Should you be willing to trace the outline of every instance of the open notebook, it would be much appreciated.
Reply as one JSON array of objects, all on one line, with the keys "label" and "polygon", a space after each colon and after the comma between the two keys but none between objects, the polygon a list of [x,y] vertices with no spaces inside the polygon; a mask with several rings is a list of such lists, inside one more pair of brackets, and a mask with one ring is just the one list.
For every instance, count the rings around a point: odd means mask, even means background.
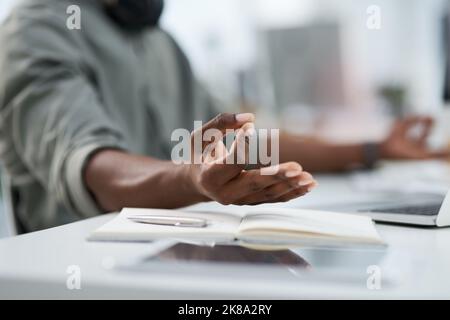
[{"label": "open notebook", "polygon": [[[196,241],[220,243],[227,243],[234,241],[250,245],[326,245],[336,246],[349,245],[385,245],[378,234],[371,219],[367,217],[328,212],[296,209],[260,209],[241,214],[181,211],[177,210],[143,209],[124,208],[119,215],[92,233],[88,240],[95,241],[150,241],[160,239],[173,239],[187,241]],[[207,226],[200,228],[169,226],[137,223],[128,218],[144,215],[203,218],[207,221]]]}]

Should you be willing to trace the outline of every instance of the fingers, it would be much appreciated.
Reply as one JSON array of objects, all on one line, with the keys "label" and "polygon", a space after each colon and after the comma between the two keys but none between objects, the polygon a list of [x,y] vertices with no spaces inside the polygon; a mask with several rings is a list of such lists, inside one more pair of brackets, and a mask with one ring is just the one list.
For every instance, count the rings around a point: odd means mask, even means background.
[{"label": "fingers", "polygon": [[205,124],[200,128],[197,129],[192,132],[192,138],[198,141],[202,141],[202,151],[205,146],[209,144],[214,141],[203,141],[206,140],[211,140],[209,139],[204,139],[204,133],[208,131],[214,132],[211,134],[219,138],[223,137],[226,133],[227,129],[235,130],[241,128],[244,124],[248,123],[252,123],[255,121],[255,117],[252,113],[233,114],[227,113],[223,113],[218,115],[214,118]]},{"label": "fingers", "polygon": [[429,117],[425,117],[419,121],[422,125],[422,131],[417,140],[417,142],[421,145],[425,145],[430,135],[433,128],[434,122],[435,121],[431,118]]},{"label": "fingers", "polygon": [[250,152],[249,141],[252,136],[256,134],[255,128],[253,123],[247,123],[238,129],[236,134],[235,139],[231,147],[230,152],[226,154],[222,159],[217,159],[217,163],[236,164],[241,165],[244,169],[249,162]]},{"label": "fingers", "polygon": [[219,142],[208,145],[205,149],[203,153],[203,159],[205,163],[212,163],[217,161],[227,156],[228,152],[228,151],[223,141],[217,141]]},{"label": "fingers", "polygon": [[217,116],[204,125],[202,128],[205,131],[209,129],[217,129],[224,133],[226,132],[226,129],[238,129],[246,123],[255,121],[255,116],[250,113],[234,114],[226,113],[222,113]]},{"label": "fingers", "polygon": [[421,124],[432,123],[433,121],[433,119],[431,117],[427,116],[421,116],[417,115],[415,116],[409,116],[399,121],[404,127],[409,128],[413,126]]},{"label": "fingers", "polygon": [[215,193],[220,194],[221,191],[227,183],[240,175],[245,165],[229,164],[218,163],[215,161],[210,163],[204,163],[202,166],[202,171],[200,174],[201,177],[199,182],[203,188],[210,191],[210,193],[215,194]]},{"label": "fingers", "polygon": [[427,139],[429,136],[431,131],[434,124],[433,118],[426,116],[411,116],[399,121],[398,121],[394,127],[394,131],[403,135],[407,135],[411,130],[420,126],[421,131],[418,136],[413,139],[419,144],[425,144]]},{"label": "fingers", "polygon": [[[245,147],[245,137],[242,135],[248,135],[248,130],[252,135],[254,131],[253,121],[256,119],[252,113],[244,113],[242,114],[220,114],[200,128],[193,131],[191,135],[192,158],[193,164],[203,164],[202,171],[206,173],[201,179],[206,181],[209,185],[210,179],[215,180],[218,184],[227,182],[236,176],[245,168],[248,155],[248,147]],[[231,153],[228,152],[223,142],[223,138],[228,128],[232,130],[238,129],[237,136],[243,143],[234,142]],[[232,161],[231,157],[237,157],[237,155],[243,155],[243,160],[240,162]],[[237,153],[238,145],[244,145],[243,152]]]},{"label": "fingers", "polygon": [[296,161],[279,165],[277,169],[274,168],[275,175],[262,175],[260,170],[243,171],[240,175],[226,184],[221,191],[221,196],[228,202],[233,202],[244,197],[261,191],[273,185],[286,181],[292,180],[292,184],[297,183],[298,177],[303,173],[302,168]]},{"label": "fingers", "polygon": [[297,177],[291,178],[272,185],[262,190],[246,196],[236,201],[236,204],[241,205],[252,205],[264,203],[269,203],[287,201],[310,192],[317,184],[309,173],[303,172]]},{"label": "fingers", "polygon": [[[229,114],[225,113],[217,116],[200,128],[195,129],[191,134],[191,143],[193,162],[197,164],[203,162],[204,159],[208,159],[209,161],[223,158],[227,155],[226,150],[220,143],[223,142],[223,138],[227,131],[228,130],[234,130],[238,129],[238,133],[242,127],[246,126],[246,131],[251,127],[254,133],[254,127],[253,123],[255,119],[254,115],[250,113],[236,114]],[[216,154],[216,151],[220,151],[220,154]]]},{"label": "fingers", "polygon": [[[207,163],[212,160],[213,160],[208,170],[211,175],[219,184],[223,184],[231,180],[241,173],[247,167],[249,156],[249,146],[248,142],[249,136],[255,134],[254,124],[248,123],[238,130],[234,141],[230,151],[228,151],[221,140],[217,144],[213,144],[206,147],[206,151],[205,162]],[[215,156],[211,156],[209,149],[210,148],[214,149]]]},{"label": "fingers", "polygon": [[249,154],[249,146],[246,137],[254,132],[254,125],[249,123],[239,129],[231,150],[229,153],[222,141],[221,141],[216,144],[207,146],[207,151],[211,146],[214,150],[215,156],[212,156],[208,150],[203,164],[208,165],[205,174],[209,179],[213,181],[219,186],[221,186],[233,179],[243,172],[248,163]]},{"label": "fingers", "polygon": [[294,190],[287,194],[286,194],[278,199],[277,199],[273,202],[287,202],[297,198],[305,195],[310,192],[319,185],[318,184],[316,181],[313,185],[307,187],[305,191],[305,189],[300,189]]},{"label": "fingers", "polygon": [[[223,185],[218,185],[217,180],[212,180],[216,184],[213,186],[209,186],[209,190],[215,190],[211,196],[213,199],[223,204],[241,204],[259,201],[260,202],[277,197],[294,189],[300,187],[300,179],[302,186],[310,183],[314,180],[310,174],[302,171],[301,166],[295,162],[280,164],[277,170],[274,169],[275,175],[262,175],[260,170],[243,171],[233,179]],[[267,188],[278,185],[274,190],[268,190],[274,194],[272,197],[264,196],[263,191]],[[247,199],[245,198],[252,196],[252,198]]]},{"label": "fingers", "polygon": [[413,129],[416,128],[420,128],[421,131],[419,133],[416,137],[414,137],[415,142],[419,144],[419,145],[423,145],[427,142],[426,141],[429,136],[434,123],[433,119],[431,117],[423,116],[414,116],[407,118],[405,121],[405,131],[408,132]]}]

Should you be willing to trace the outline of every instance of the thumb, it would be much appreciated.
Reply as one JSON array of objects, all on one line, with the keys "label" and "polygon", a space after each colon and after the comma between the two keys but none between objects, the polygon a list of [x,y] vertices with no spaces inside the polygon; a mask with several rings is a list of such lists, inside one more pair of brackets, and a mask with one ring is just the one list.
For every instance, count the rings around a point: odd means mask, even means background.
[{"label": "thumb", "polygon": [[255,117],[254,114],[250,113],[233,114],[227,113],[222,113],[217,116],[211,120],[202,127],[202,130],[205,131],[209,129],[215,129],[220,130],[224,135],[227,129],[238,129],[246,123],[255,121]]},{"label": "thumb", "polygon": [[250,113],[233,114],[227,113],[223,113],[218,115],[214,118],[201,127],[193,131],[191,135],[193,141],[201,141],[202,150],[211,142],[207,141],[203,141],[203,136],[206,131],[211,130],[215,130],[221,133],[223,137],[226,133],[227,129],[235,130],[241,128],[244,124],[248,123],[252,123],[256,120],[254,114]]}]

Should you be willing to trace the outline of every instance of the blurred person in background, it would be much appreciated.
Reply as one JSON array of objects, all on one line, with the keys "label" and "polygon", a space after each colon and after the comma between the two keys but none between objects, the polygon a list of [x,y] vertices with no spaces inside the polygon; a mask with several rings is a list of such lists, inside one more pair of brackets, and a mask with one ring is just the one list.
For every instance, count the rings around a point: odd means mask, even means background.
[{"label": "blurred person in background", "polygon": [[[247,130],[255,120],[252,114],[224,114],[194,77],[187,58],[172,37],[157,25],[164,6],[163,0],[27,0],[15,8],[0,30],[0,153],[2,162],[10,176],[15,213],[23,231],[33,231],[128,207],[176,208],[207,201],[217,201],[223,204],[250,205],[272,202],[283,202],[305,195],[317,185],[309,172],[340,171],[356,167],[371,167],[380,159],[423,159],[448,156],[446,151],[433,152],[428,149],[426,141],[432,126],[432,119],[416,117],[398,121],[383,142],[348,145],[337,145],[282,133],[280,137],[280,171],[274,176],[261,176],[260,169],[246,170],[246,166],[203,163],[199,165],[175,165],[170,159],[171,133],[178,128],[193,129],[194,120],[203,120],[207,128]],[[67,8],[75,4],[81,8],[81,30],[72,30],[67,27]],[[419,125],[422,129],[420,135],[410,136],[409,131]]]}]

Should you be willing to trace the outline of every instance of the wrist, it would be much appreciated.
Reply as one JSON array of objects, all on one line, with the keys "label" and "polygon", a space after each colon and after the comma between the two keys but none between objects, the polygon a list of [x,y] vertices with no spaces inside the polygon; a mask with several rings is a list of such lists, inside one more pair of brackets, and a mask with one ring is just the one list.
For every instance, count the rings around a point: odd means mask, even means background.
[{"label": "wrist", "polygon": [[98,204],[105,212],[112,211],[117,211],[124,207],[139,207],[172,208],[181,207],[210,200],[199,192],[191,173],[189,165],[176,165],[168,161],[163,161],[143,156],[133,155],[111,150],[106,150],[93,156],[87,164],[85,174],[86,185],[94,196]]},{"label": "wrist", "polygon": [[184,194],[188,195],[196,202],[207,202],[212,200],[199,188],[199,184],[196,180],[196,176],[193,171],[194,169],[193,165],[187,164],[183,164],[181,165],[175,165],[175,170],[177,177],[177,181],[180,181],[180,185]]}]

